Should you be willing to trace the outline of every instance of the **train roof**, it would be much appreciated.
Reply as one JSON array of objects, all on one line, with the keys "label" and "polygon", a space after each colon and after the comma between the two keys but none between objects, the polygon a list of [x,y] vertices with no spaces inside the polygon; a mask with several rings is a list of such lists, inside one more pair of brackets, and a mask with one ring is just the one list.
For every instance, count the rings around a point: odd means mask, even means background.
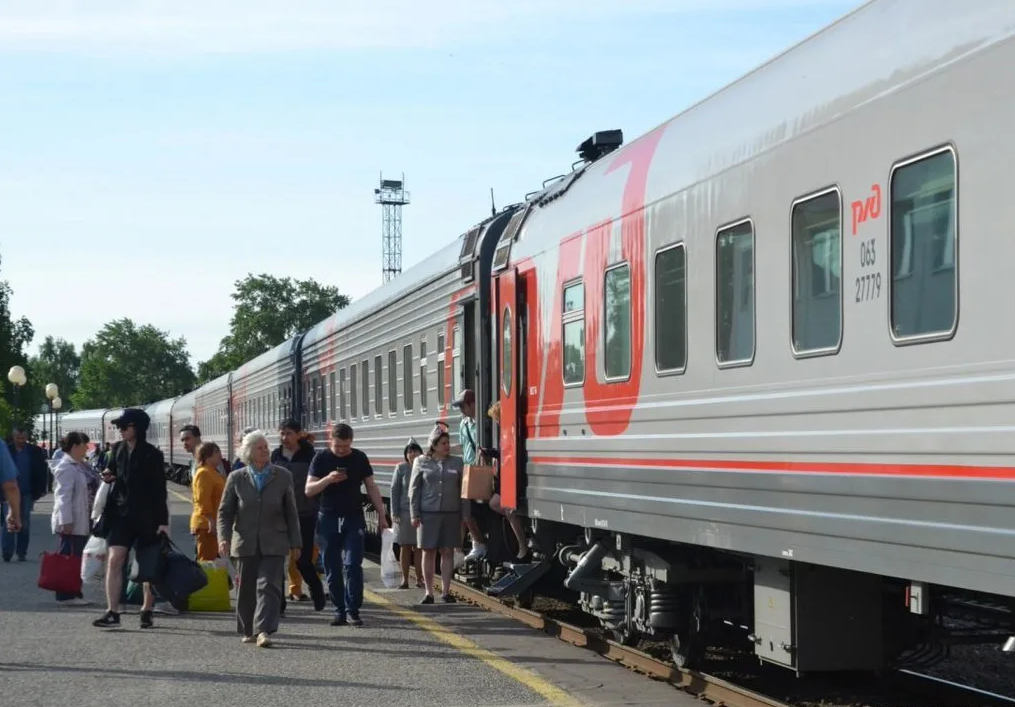
[{"label": "train roof", "polygon": [[156,415],[164,415],[168,416],[175,402],[179,398],[170,398],[152,403],[144,408],[144,410],[153,420]]},{"label": "train roof", "polygon": [[292,350],[294,342],[299,338],[299,334],[290,338],[249,361],[243,364],[233,372],[234,380],[238,379],[269,366],[281,360],[288,358]]},{"label": "train roof", "polygon": [[[649,201],[681,191],[832,121],[855,107],[895,91],[968,54],[988,47],[1015,34],[1015,7],[1010,0],[982,0],[974,8],[947,0],[923,0],[911,3],[888,0],[872,0],[662,123],[659,127],[599,159],[565,187],[576,195],[589,194],[589,199],[545,200],[538,208],[575,209],[573,224],[568,214],[562,236],[593,223],[600,214],[589,214],[602,190],[595,182],[627,151],[656,130],[666,129],[654,158],[666,168],[653,170],[647,197]],[[534,202],[560,187],[556,183],[528,200]],[[550,244],[538,243],[524,249],[543,248]],[[609,179],[624,178],[625,170]]]},{"label": "train roof", "polygon": [[60,415],[60,419],[72,421],[77,419],[100,418],[107,411],[104,409],[88,409],[62,413]]},{"label": "train roof", "polygon": [[197,396],[202,396],[228,386],[233,373],[229,372],[207,382],[200,386],[194,391]]},{"label": "train roof", "polygon": [[361,318],[398,300],[458,267],[458,260],[465,234],[461,234],[452,241],[419,263],[408,269],[389,282],[373,290],[308,330],[303,341],[303,345],[320,340],[326,337],[329,331],[340,330]]}]

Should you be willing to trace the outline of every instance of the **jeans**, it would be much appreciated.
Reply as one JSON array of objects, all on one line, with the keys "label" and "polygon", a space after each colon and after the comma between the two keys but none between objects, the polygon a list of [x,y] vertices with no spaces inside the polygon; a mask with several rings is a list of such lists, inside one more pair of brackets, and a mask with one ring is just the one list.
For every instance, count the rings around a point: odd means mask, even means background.
[{"label": "jeans", "polygon": [[311,591],[311,597],[316,601],[323,597],[324,591],[321,581],[314,566],[313,556],[317,523],[317,515],[300,515],[299,519],[302,541],[301,555],[297,565],[299,572]]},{"label": "jeans", "polygon": [[5,501],[0,506],[0,512],[3,518],[2,529],[0,533],[0,546],[2,546],[3,559],[10,560],[15,553],[21,558],[27,555],[30,537],[31,515],[34,505],[30,492],[22,492],[21,499],[21,513],[22,529],[17,533],[12,533],[7,530],[6,522],[9,506]]},{"label": "jeans", "polygon": [[[60,535],[59,550],[59,554],[81,557],[89,536],[69,535]],[[82,593],[71,594],[60,592],[56,592],[56,601],[63,601],[83,597]]]},{"label": "jeans", "polygon": [[322,554],[326,580],[331,599],[335,607],[335,616],[345,616],[347,612],[358,614],[363,602],[363,562],[365,524],[357,519],[345,519],[321,513],[318,519],[317,535]]}]

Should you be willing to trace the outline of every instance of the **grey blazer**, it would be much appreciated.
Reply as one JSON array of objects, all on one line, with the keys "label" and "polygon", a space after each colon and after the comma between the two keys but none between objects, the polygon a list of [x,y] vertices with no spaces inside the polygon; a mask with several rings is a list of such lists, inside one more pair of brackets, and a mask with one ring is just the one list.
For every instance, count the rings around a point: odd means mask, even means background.
[{"label": "grey blazer", "polygon": [[441,462],[424,454],[417,457],[414,461],[410,479],[409,502],[411,518],[416,519],[427,513],[459,513],[463,519],[469,519],[471,515],[471,504],[469,500],[461,498],[462,477],[464,472],[464,465],[461,457],[451,456]]},{"label": "grey blazer", "polygon": [[410,508],[409,499],[411,466],[407,461],[398,464],[393,474],[390,490],[390,507],[392,519],[410,517]]},{"label": "grey blazer", "polygon": [[227,478],[217,518],[218,541],[230,542],[230,557],[277,556],[287,556],[290,549],[302,548],[302,542],[292,476],[288,470],[275,465],[269,465],[269,475],[262,492],[258,491],[249,467],[234,471]]}]

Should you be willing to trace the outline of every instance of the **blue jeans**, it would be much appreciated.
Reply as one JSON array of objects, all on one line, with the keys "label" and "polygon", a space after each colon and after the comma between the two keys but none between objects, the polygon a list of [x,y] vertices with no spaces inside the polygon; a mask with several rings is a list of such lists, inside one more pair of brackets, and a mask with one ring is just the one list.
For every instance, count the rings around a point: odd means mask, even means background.
[{"label": "blue jeans", "polygon": [[[81,557],[89,536],[67,535],[60,535],[59,554]],[[56,601],[62,601],[77,598],[82,598],[83,596],[80,592],[76,594],[71,594],[60,592],[56,592]]]},{"label": "blue jeans", "polygon": [[347,612],[358,614],[363,602],[363,564],[365,524],[357,519],[345,519],[330,515],[320,514],[318,519],[317,536],[325,571],[325,577],[331,599],[335,607],[335,616],[345,616]]},{"label": "blue jeans", "polygon": [[3,558],[9,560],[16,553],[20,558],[27,555],[30,537],[31,515],[34,505],[30,492],[22,492],[21,499],[21,515],[22,527],[19,533],[12,533],[7,530],[6,522],[9,506],[6,502],[0,503],[0,513],[2,513],[2,531],[0,531],[0,542]]}]

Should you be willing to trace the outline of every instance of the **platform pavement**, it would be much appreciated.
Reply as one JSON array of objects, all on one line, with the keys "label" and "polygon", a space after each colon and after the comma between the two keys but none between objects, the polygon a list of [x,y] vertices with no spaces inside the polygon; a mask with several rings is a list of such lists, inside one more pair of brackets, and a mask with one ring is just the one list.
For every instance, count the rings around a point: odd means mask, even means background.
[{"label": "platform pavement", "polygon": [[[367,586],[363,627],[330,627],[327,612],[318,614],[306,603],[291,603],[271,650],[240,643],[232,614],[155,615],[156,629],[141,631],[136,607],[121,617],[122,629],[109,631],[89,625],[102,611],[100,588],[86,585],[85,597],[98,603],[88,607],[56,607],[52,595],[37,588],[40,553],[56,546],[50,527],[51,499],[39,501],[32,518],[32,539],[28,562],[0,563],[0,694],[3,704],[21,707],[159,707],[172,704],[248,707],[255,705],[341,704],[350,707],[415,707],[419,705],[525,707],[600,707],[652,705],[687,707],[698,702],[669,686],[646,679],[590,653],[467,604],[418,606],[419,590],[385,590],[376,565],[365,563]],[[188,549],[186,489],[176,486],[172,498],[173,536],[181,548]]]}]

